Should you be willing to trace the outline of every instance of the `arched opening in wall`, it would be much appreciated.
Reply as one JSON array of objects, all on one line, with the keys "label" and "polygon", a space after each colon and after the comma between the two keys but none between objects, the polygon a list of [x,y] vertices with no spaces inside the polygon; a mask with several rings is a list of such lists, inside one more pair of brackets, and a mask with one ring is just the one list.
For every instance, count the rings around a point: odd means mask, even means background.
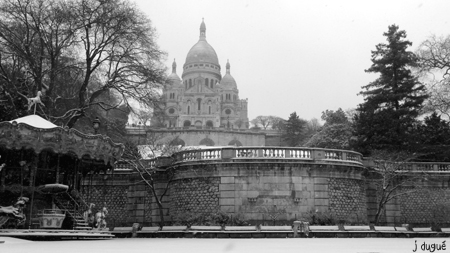
[{"label": "arched opening in wall", "polygon": [[201,127],[202,125],[202,121],[199,121],[199,120],[195,122],[195,126],[197,127]]},{"label": "arched opening in wall", "polygon": [[193,87],[192,86],[192,81],[193,80],[189,79],[189,88]]},{"label": "arched opening in wall", "polygon": [[207,113],[211,114],[211,106],[209,106],[209,112]]},{"label": "arched opening in wall", "polygon": [[172,140],[169,144],[171,146],[185,146],[185,141],[180,138],[179,137],[178,135],[176,138]]},{"label": "arched opening in wall", "polygon": [[213,146],[215,145],[214,141],[207,137],[203,139],[202,139],[199,144],[201,146]]},{"label": "arched opening in wall", "polygon": [[209,85],[208,86],[209,82],[209,80],[207,77],[205,80],[205,86],[208,87]]},{"label": "arched opening in wall", "polygon": [[212,121],[210,120],[209,119],[206,123],[206,127],[210,128],[214,128],[212,127],[214,126]]},{"label": "arched opening in wall", "polygon": [[187,114],[190,114],[190,106],[188,106],[187,109]]},{"label": "arched opening in wall", "polygon": [[189,120],[185,120],[183,124],[184,127],[190,127],[191,126],[191,122]]},{"label": "arched opening in wall", "polygon": [[239,140],[235,139],[231,141],[228,143],[228,145],[233,146],[243,146],[241,142]]},{"label": "arched opening in wall", "polygon": [[212,90],[214,84],[213,79],[210,80],[210,86]]}]

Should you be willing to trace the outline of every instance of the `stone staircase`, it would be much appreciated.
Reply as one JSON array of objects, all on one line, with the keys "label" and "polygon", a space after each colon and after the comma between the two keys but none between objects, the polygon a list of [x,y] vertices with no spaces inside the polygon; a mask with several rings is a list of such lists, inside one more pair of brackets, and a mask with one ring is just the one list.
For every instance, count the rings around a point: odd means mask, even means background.
[{"label": "stone staircase", "polygon": [[87,204],[80,198],[76,198],[72,196],[70,192],[61,192],[63,193],[56,194],[54,199],[56,204],[58,208],[66,212],[73,222],[73,230],[89,230],[93,229],[89,225],[84,219],[83,214],[88,208]]}]

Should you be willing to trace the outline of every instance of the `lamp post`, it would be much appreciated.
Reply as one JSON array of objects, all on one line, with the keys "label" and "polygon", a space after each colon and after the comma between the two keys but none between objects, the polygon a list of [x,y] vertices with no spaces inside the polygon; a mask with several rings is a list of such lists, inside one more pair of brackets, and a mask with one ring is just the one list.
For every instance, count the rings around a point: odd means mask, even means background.
[{"label": "lamp post", "polygon": [[98,135],[98,130],[100,127],[101,123],[98,117],[97,116],[93,122],[93,127],[96,135],[97,133]]}]

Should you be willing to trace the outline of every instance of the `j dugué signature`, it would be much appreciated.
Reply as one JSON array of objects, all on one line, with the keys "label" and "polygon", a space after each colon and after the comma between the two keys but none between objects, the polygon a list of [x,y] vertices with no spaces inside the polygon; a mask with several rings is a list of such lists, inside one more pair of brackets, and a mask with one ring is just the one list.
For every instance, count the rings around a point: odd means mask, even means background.
[{"label": "j dugu\u00e9 signature", "polygon": [[443,241],[441,244],[437,243],[433,243],[427,244],[429,243],[423,242],[418,248],[417,241],[416,239],[415,242],[415,247],[412,252],[416,252],[419,248],[423,251],[435,252],[436,251],[445,251],[446,249],[446,241]]}]

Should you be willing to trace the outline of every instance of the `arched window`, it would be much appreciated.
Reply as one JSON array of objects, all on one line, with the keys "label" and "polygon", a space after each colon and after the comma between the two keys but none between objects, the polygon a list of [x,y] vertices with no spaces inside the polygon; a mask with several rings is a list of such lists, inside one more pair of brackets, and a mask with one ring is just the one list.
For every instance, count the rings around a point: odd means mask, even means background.
[{"label": "arched window", "polygon": [[208,87],[209,79],[207,77],[205,80],[205,86]]},{"label": "arched window", "polygon": [[183,125],[184,127],[188,127],[191,126],[191,122],[189,120],[185,120],[187,121],[184,121]]},{"label": "arched window", "polygon": [[213,126],[213,122],[210,120],[209,119],[206,123],[206,126],[212,128]]},{"label": "arched window", "polygon": [[214,82],[214,81],[212,78],[210,81],[210,87],[213,88]]},{"label": "arched window", "polygon": [[190,114],[190,106],[188,104],[187,110],[187,114]]},{"label": "arched window", "polygon": [[192,81],[193,80],[189,79],[189,88],[193,87],[192,86]]},{"label": "arched window", "polygon": [[211,114],[211,106],[209,106],[209,114]]}]

